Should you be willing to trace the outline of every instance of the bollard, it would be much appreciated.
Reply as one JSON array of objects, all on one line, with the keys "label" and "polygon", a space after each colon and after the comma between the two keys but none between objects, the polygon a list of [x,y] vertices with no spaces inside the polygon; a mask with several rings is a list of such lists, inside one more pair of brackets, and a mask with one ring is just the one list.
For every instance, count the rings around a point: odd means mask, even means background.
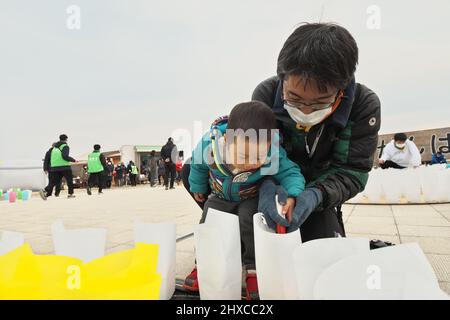
[{"label": "bollard", "polygon": [[16,201],[17,195],[15,192],[10,192],[9,195],[9,201],[10,203],[14,203]]},{"label": "bollard", "polygon": [[23,192],[22,190],[22,199],[23,201],[27,201],[29,199],[29,195],[28,190],[24,190]]}]

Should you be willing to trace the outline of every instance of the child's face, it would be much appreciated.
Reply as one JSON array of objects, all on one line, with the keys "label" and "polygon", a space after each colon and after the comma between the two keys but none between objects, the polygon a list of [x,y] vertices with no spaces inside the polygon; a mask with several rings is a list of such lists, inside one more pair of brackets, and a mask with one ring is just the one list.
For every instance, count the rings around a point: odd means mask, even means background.
[{"label": "child's face", "polygon": [[[258,169],[263,166],[266,160],[267,156],[270,146],[270,142],[264,139],[260,139],[263,141],[250,141],[249,137],[241,136],[237,136],[239,137],[234,137],[233,141],[227,144],[227,164],[232,165],[236,169],[242,172],[249,171],[253,171]],[[226,135],[225,138],[226,141]]]}]

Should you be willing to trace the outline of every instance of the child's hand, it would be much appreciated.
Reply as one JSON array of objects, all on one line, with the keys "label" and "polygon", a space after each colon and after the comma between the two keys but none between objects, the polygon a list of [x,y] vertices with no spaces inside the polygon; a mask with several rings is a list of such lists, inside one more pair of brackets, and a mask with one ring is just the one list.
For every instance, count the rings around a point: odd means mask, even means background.
[{"label": "child's hand", "polygon": [[200,193],[193,193],[194,197],[194,199],[198,202],[204,202],[206,199],[205,195]]},{"label": "child's hand", "polygon": [[289,197],[286,202],[286,203],[282,208],[282,212],[286,217],[289,222],[293,221],[292,220],[292,215],[295,205],[295,198],[293,198]]}]

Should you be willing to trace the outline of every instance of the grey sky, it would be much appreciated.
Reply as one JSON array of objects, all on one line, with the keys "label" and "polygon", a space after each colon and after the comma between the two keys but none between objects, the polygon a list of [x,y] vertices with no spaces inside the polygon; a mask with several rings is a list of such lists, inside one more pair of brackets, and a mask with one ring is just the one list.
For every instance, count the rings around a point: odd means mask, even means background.
[{"label": "grey sky", "polygon": [[[192,131],[194,121],[202,121],[205,131],[213,119],[228,112],[236,103],[249,100],[254,87],[262,80],[275,74],[277,56],[285,39],[300,22],[332,21],[343,25],[354,35],[360,50],[360,61],[356,77],[378,94],[382,102],[382,132],[388,132],[450,126],[450,116],[450,23],[449,19],[450,1],[294,1],[229,0],[225,1],[187,0],[165,1],[59,0],[49,1],[0,0],[0,161],[39,159],[61,132],[68,134],[73,155],[85,154],[95,142],[102,144],[104,150],[117,148],[123,144],[163,144],[176,128]],[[81,7],[81,30],[70,30],[66,27],[67,7],[73,4]],[[378,5],[381,11],[381,30],[371,30],[365,25],[369,15],[366,11],[370,5]]]}]

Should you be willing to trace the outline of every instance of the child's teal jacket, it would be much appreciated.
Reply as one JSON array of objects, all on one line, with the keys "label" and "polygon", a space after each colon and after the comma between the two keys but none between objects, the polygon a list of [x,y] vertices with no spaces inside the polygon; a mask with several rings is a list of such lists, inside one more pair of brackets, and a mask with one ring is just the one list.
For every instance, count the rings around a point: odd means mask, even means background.
[{"label": "child's teal jacket", "polygon": [[[237,182],[232,180],[235,176],[222,174],[213,160],[212,151],[212,141],[209,133],[206,133],[193,152],[189,177],[190,189],[191,192],[204,194],[208,192],[208,184],[211,189],[212,193],[225,200],[236,202],[257,196],[260,183],[264,177],[271,176],[275,178],[284,188],[290,197],[296,197],[305,189],[305,180],[297,164],[288,159],[285,150],[280,146],[275,148],[273,142],[270,148],[266,162],[263,166],[248,176],[246,180]],[[227,121],[217,127],[222,134],[226,133]]]}]

